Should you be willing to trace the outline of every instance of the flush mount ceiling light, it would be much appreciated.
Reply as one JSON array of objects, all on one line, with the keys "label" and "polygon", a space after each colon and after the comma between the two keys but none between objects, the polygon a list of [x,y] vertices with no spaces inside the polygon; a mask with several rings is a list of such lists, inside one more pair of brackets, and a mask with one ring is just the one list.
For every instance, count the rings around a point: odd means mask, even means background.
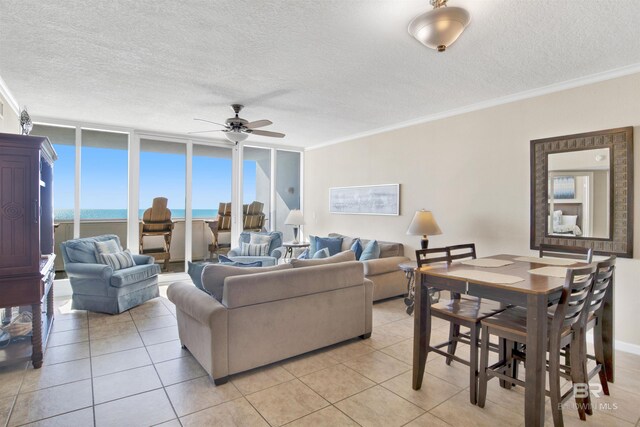
[{"label": "flush mount ceiling light", "polygon": [[443,52],[453,43],[454,43],[468,25],[470,21],[470,15],[468,11],[459,7],[447,7],[447,0],[429,0],[434,9],[417,16],[411,21],[408,28],[408,32],[421,43],[430,48],[435,49],[439,52]]}]

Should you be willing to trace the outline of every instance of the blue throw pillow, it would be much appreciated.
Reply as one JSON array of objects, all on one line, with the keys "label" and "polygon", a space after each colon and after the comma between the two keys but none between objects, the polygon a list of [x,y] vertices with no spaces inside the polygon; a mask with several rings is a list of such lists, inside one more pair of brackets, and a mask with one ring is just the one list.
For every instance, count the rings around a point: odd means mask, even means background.
[{"label": "blue throw pillow", "polygon": [[356,239],[352,245],[350,249],[352,251],[355,253],[356,260],[359,260],[362,254],[363,250],[362,244],[360,240],[361,239]]},{"label": "blue throw pillow", "polygon": [[334,255],[341,252],[343,237],[315,237],[316,243],[315,241],[316,251],[318,251],[326,247],[329,251],[330,256]]},{"label": "blue throw pillow", "polygon": [[309,238],[310,245],[309,250],[308,257],[312,257],[313,255],[317,251],[316,244],[316,236],[310,235]]},{"label": "blue throw pillow", "polygon": [[312,256],[313,259],[317,259],[328,258],[330,255],[329,249],[327,248],[323,248],[319,250]]},{"label": "blue throw pillow", "polygon": [[364,249],[359,259],[360,261],[364,261],[368,260],[377,259],[380,257],[380,248],[377,240],[371,240]]},{"label": "blue throw pillow", "polygon": [[244,263],[232,260],[232,259],[228,257],[223,255],[219,255],[218,258],[219,263],[221,264],[240,267],[262,267],[263,265],[262,261],[257,261],[249,263]]},{"label": "blue throw pillow", "polygon": [[196,263],[188,262],[188,270],[187,272],[191,278],[196,287],[205,292],[210,293],[202,286],[202,272],[204,268],[208,263],[204,262],[200,263]]},{"label": "blue throw pillow", "polygon": [[297,259],[308,259],[309,257],[309,247],[302,252],[302,253],[298,255]]}]

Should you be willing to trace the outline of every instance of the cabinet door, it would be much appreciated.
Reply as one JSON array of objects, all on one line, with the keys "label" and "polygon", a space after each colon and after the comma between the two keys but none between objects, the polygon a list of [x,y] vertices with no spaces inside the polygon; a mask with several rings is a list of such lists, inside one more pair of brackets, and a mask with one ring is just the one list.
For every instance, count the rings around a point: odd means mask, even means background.
[{"label": "cabinet door", "polygon": [[39,183],[39,151],[31,149],[22,149],[14,148],[0,154],[0,275],[7,276],[38,272],[39,268]]}]

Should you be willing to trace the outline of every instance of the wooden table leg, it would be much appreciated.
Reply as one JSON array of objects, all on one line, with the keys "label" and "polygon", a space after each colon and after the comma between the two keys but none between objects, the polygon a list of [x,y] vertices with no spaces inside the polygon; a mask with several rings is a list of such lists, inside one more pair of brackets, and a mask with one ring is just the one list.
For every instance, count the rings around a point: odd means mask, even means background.
[{"label": "wooden table leg", "polygon": [[427,356],[427,351],[430,341],[431,326],[430,321],[430,297],[427,286],[422,283],[422,274],[418,271],[415,276],[414,313],[414,332],[413,355],[413,389],[417,390],[421,388]]},{"label": "wooden table leg", "polygon": [[43,362],[42,333],[42,327],[41,304],[34,304],[31,306],[32,310],[32,361],[33,367],[37,369],[41,367]]},{"label": "wooden table leg", "polygon": [[526,350],[527,354],[525,388],[525,426],[529,427],[536,426],[543,426],[545,417],[546,348],[547,344],[547,296],[531,294],[527,296],[527,329]]},{"label": "wooden table leg", "polygon": [[614,345],[615,341],[614,328],[614,291],[615,277],[612,276],[610,285],[607,289],[604,300],[601,319],[599,319],[594,330],[594,341],[601,340],[603,347],[604,361],[608,383],[609,382],[613,383],[615,378],[615,366]]}]

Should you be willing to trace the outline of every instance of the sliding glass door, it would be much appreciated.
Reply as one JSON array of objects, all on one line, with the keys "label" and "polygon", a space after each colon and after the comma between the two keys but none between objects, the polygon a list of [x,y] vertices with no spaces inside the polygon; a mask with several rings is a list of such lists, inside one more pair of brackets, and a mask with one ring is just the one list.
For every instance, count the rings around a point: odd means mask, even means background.
[{"label": "sliding glass door", "polygon": [[[194,144],[192,159],[192,222],[193,226],[192,239],[192,261],[199,261],[212,258],[211,253],[214,248],[209,246],[214,242],[212,227],[213,221],[217,219],[219,204],[231,204],[232,196],[232,149],[201,144]],[[218,233],[218,240],[221,245],[231,244],[231,234],[230,227],[220,225],[222,229]]]},{"label": "sliding glass door", "polygon": [[[262,148],[252,147],[244,147],[243,155],[243,230],[273,229],[270,223],[271,215],[271,150]],[[261,219],[257,217],[260,213],[265,217]]]},{"label": "sliding glass door", "polygon": [[[123,247],[127,248],[128,170],[128,134],[82,129],[81,134],[81,160],[80,229],[80,237],[88,237],[106,234],[114,234],[118,236]],[[57,178],[57,163],[55,169]]]},{"label": "sliding glass door", "polygon": [[[171,213],[167,216],[173,223],[173,228],[170,234],[162,235],[153,235],[153,226],[146,231],[141,223],[141,253],[157,254],[167,247],[170,247],[169,259],[163,272],[184,272],[185,250],[185,203],[186,173],[186,144],[161,140],[140,139],[140,158],[139,217],[142,222],[147,219],[151,222],[163,217],[166,207]],[[161,265],[165,266],[164,260]]]},{"label": "sliding glass door", "polygon": [[300,186],[301,180],[301,164],[300,153],[291,151],[276,150],[276,171],[275,206],[276,218],[274,228],[283,232],[284,237],[284,241],[293,241],[293,226],[284,224],[290,211],[295,209],[299,210],[301,207],[301,190]]}]

